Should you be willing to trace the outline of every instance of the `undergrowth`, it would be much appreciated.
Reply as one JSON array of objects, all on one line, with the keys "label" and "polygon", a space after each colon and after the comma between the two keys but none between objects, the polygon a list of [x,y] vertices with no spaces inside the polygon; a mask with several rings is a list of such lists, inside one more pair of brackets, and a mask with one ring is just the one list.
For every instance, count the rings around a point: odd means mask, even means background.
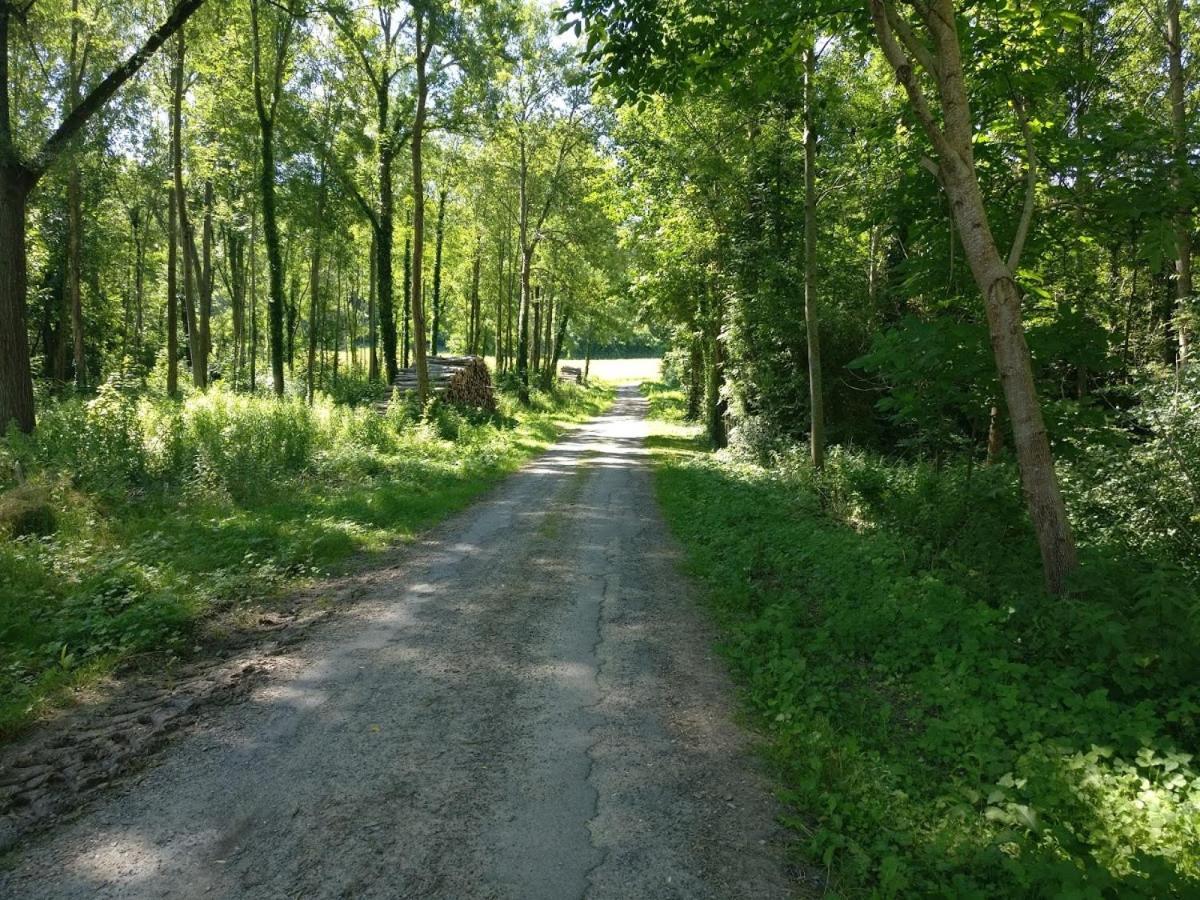
[{"label": "undergrowth", "polygon": [[609,403],[610,391],[564,386],[553,394],[536,393],[528,410],[503,395],[499,415],[480,418],[434,402],[423,411],[407,401],[394,402],[383,416],[370,407],[350,408],[323,397],[314,404],[213,390],[178,402],[146,397],[133,387],[114,380],[90,400],[74,399],[43,404],[36,432],[30,438],[14,432],[0,442],[0,737],[11,736],[72,689],[147,655],[159,666],[193,653],[199,624],[216,611],[244,605],[336,568],[355,552],[377,550],[405,539],[459,509],[558,436],[565,421],[589,418]]},{"label": "undergrowth", "polygon": [[[778,446],[765,459],[754,453],[708,452],[692,428],[659,422],[654,447],[659,498],[723,629],[725,652],[768,739],[807,859],[826,868],[831,892],[847,896],[1040,897],[1200,896],[1200,771],[1194,761],[1200,711],[1197,585],[1166,549],[1158,555],[1127,541],[1128,529],[1080,515],[1082,571],[1067,598],[1044,593],[1036,548],[1011,466],[929,465],[834,448],[822,473],[813,473],[801,449]],[[1071,500],[1096,508],[1091,495]]]}]

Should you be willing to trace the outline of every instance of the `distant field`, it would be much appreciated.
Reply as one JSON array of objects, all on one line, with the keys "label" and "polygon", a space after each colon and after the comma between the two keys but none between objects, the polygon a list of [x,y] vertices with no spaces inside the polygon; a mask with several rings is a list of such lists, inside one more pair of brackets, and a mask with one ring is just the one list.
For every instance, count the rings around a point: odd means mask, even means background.
[{"label": "distant field", "polygon": [[[658,380],[661,367],[661,358],[633,358],[629,359],[595,359],[590,362],[589,376],[616,384]],[[562,360],[559,366],[575,366],[583,368],[584,360]]]}]

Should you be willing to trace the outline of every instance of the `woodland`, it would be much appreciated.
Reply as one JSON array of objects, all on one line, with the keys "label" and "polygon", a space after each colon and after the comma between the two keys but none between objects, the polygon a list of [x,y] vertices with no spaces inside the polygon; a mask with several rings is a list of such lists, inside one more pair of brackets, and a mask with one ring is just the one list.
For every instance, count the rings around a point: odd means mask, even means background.
[{"label": "woodland", "polygon": [[[414,2],[266,0],[0,0],[0,426],[0,737],[19,733],[73,688],[125,666],[186,658],[208,617],[406,537],[466,503],[612,396],[607,385],[560,382],[561,362],[588,368],[593,357],[662,356],[661,379],[646,383],[658,499],[721,628],[723,650],[766,746],[801,858],[831,896],[1196,896],[1200,884],[1200,351],[1193,267],[1197,187],[1197,6],[1178,0],[805,0],[619,0]],[[429,360],[449,354],[486,358],[497,404],[481,410],[439,397]]]}]

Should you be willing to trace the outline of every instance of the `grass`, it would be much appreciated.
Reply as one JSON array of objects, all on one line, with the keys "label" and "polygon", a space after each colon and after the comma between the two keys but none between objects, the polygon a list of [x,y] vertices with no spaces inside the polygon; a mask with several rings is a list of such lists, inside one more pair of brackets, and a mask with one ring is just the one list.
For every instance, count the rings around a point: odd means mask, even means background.
[{"label": "grass", "polygon": [[658,492],[667,520],[686,548],[689,570],[704,585],[723,634],[722,647],[756,721],[762,726],[807,862],[825,869],[831,896],[1038,897],[1200,897],[1200,773],[1192,761],[1200,733],[1195,586],[1168,562],[1147,560],[1083,532],[1084,577],[1069,598],[1049,598],[1042,592],[1037,557],[1012,471],[927,466],[834,449],[819,476],[803,462],[803,451],[780,451],[764,466],[730,451],[710,452],[696,427],[680,422],[680,398],[660,386],[649,386],[662,414],[651,440]]},{"label": "grass", "polygon": [[[589,368],[589,377],[613,384],[630,384],[645,381],[651,381],[660,377],[662,359],[658,358],[632,358],[630,359],[592,359]],[[560,366],[572,366],[583,369],[586,361],[582,359],[569,359],[560,361]]]},{"label": "grass", "polygon": [[[311,409],[299,403],[212,393],[174,404],[109,389],[90,402],[72,401],[44,406],[33,440],[14,435],[0,443],[0,473],[20,467],[30,481],[0,493],[0,553],[0,737],[9,738],[95,680],[135,662],[165,667],[198,651],[206,623],[224,612],[245,612],[309,579],[340,570],[353,555],[373,553],[402,542],[463,507],[556,439],[568,424],[594,416],[610,403],[612,390],[599,387],[535,395],[532,409],[521,410],[507,397],[496,420],[473,421],[452,410],[432,408],[424,417],[412,409],[395,408],[384,417],[368,409],[351,410],[324,402]],[[30,527],[4,526],[6,508]],[[44,506],[51,519],[47,526],[35,511]]]}]

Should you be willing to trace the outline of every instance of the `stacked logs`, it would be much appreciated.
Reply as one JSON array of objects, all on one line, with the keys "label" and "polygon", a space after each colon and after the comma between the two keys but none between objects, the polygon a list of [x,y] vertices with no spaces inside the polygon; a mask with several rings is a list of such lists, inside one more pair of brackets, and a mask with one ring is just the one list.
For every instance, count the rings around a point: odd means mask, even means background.
[{"label": "stacked logs", "polygon": [[[430,393],[450,404],[475,407],[491,412],[497,408],[489,371],[483,358],[475,356],[434,356],[427,358]],[[416,367],[400,369],[393,386],[401,392],[418,391],[418,381]]]}]

